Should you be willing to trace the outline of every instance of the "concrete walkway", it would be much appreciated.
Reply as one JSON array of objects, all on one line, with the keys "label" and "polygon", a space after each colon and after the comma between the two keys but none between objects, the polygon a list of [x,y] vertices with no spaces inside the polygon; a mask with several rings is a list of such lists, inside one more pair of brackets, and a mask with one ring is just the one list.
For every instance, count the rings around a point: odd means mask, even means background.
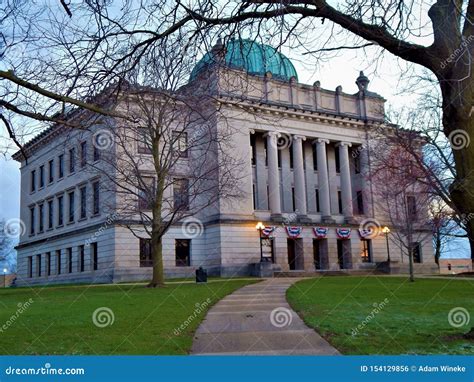
[{"label": "concrete walkway", "polygon": [[331,355],[340,353],[312,329],[308,328],[295,312],[290,307],[286,300],[286,289],[299,279],[274,278],[255,284],[243,287],[220,301],[212,307],[196,332],[192,348],[192,354],[208,354],[275,355]]}]

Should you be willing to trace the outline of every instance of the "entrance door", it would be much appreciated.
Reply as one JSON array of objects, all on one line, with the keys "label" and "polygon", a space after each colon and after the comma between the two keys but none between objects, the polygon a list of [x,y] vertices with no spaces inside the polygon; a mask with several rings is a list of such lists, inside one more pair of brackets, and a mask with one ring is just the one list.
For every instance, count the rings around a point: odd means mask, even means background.
[{"label": "entrance door", "polygon": [[316,270],[324,270],[329,269],[328,248],[328,244],[327,239],[313,239],[313,253],[314,265]]},{"label": "entrance door", "polygon": [[352,260],[351,247],[351,243],[349,239],[338,239],[337,242],[337,248],[338,262],[340,269],[352,269]]},{"label": "entrance door", "polygon": [[304,270],[304,262],[303,247],[303,243],[302,239],[287,239],[288,257],[289,270]]},{"label": "entrance door", "polygon": [[288,257],[289,270],[295,270],[296,268],[296,251],[295,240],[293,239],[287,239]]}]

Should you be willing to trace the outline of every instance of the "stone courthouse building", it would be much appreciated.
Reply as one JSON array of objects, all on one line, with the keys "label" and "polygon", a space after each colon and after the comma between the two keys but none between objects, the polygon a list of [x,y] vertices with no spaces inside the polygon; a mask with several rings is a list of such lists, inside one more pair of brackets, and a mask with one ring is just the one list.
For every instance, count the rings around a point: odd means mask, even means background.
[{"label": "stone courthouse building", "polygon": [[[369,79],[361,72],[353,89],[346,93],[340,86],[333,90],[323,89],[318,81],[311,85],[300,83],[295,68],[288,58],[271,47],[244,40],[231,40],[224,46],[219,43],[197,63],[185,88],[190,91],[202,81],[211,81],[227,123],[235,127],[235,155],[244,159],[246,164],[241,175],[243,195],[236,203],[219,202],[217,210],[195,217],[200,224],[198,231],[191,235],[179,224],[172,225],[163,241],[164,272],[169,276],[192,275],[197,267],[202,266],[212,275],[251,275],[262,258],[271,264],[272,271],[295,274],[334,271],[373,270],[388,257],[386,236],[366,229],[368,225],[391,225],[378,209],[369,177],[371,158],[366,144],[370,130],[384,128],[384,98],[368,89]],[[13,157],[21,163],[21,218],[27,228],[18,245],[18,285],[73,282],[117,282],[146,279],[151,276],[150,247],[147,238],[136,238],[111,211],[104,213],[104,202],[116,199],[112,191],[103,191],[101,174],[85,170],[89,163],[100,163],[100,156],[93,142],[94,128],[76,132],[52,126],[27,144],[28,162],[19,151]],[[428,226],[425,239],[416,243],[415,272],[437,272]],[[390,259],[401,272],[407,269],[408,258],[403,256],[392,232],[389,242]],[[217,54],[224,58],[224,65],[214,64]],[[221,128],[217,119],[215,129]]]}]

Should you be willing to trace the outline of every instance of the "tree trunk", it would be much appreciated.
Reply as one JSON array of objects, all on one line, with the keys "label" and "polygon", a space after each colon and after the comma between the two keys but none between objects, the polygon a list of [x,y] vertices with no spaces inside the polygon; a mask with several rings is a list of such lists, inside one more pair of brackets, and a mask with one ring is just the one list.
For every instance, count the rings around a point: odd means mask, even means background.
[{"label": "tree trunk", "polygon": [[438,233],[435,236],[435,261],[438,266],[439,266],[439,261],[441,254],[441,245],[440,232],[436,232]]},{"label": "tree trunk", "polygon": [[152,235],[151,240],[152,244],[152,248],[153,272],[152,279],[148,286],[153,288],[158,287],[162,287],[165,285],[164,278],[163,264],[162,249],[162,236],[158,232],[152,231]]},{"label": "tree trunk", "polygon": [[415,281],[414,274],[413,257],[413,251],[411,248],[409,251],[409,272],[410,276],[409,278],[410,282],[414,282]]}]

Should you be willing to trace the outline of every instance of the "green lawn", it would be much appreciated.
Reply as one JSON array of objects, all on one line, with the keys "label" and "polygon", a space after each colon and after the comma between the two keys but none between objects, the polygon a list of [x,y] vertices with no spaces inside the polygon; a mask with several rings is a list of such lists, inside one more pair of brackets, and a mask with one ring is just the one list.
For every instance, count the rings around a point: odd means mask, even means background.
[{"label": "green lawn", "polygon": [[[0,354],[130,354],[187,354],[192,344],[192,336],[209,307],[228,294],[245,285],[255,282],[251,280],[222,280],[202,285],[189,283],[171,284],[161,289],[148,289],[141,285],[124,285],[68,286],[41,288],[0,289]],[[114,319],[113,324],[100,328],[93,323],[93,315],[97,308],[109,308],[113,313]],[[103,315],[96,315],[99,325],[110,316],[106,311]]]},{"label": "green lawn", "polygon": [[[474,354],[474,341],[465,340],[462,336],[474,323],[474,282],[467,280],[419,279],[412,283],[407,282],[407,278],[379,277],[325,277],[304,280],[293,285],[287,292],[288,301],[310,327],[314,328],[343,354]],[[466,309],[470,315],[470,325],[456,328],[449,324],[448,315],[451,309],[458,307]]]}]

